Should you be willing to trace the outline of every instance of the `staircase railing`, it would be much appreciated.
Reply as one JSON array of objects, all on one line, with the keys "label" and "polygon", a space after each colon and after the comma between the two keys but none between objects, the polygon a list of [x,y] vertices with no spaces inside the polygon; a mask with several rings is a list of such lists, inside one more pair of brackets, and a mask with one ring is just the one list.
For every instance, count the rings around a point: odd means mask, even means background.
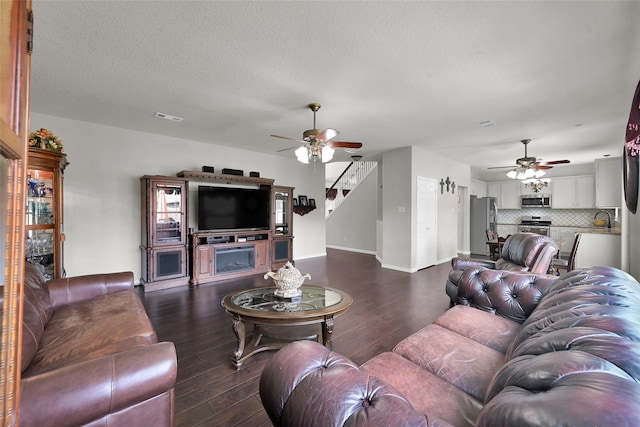
[{"label": "staircase railing", "polygon": [[351,191],[357,187],[377,165],[377,162],[371,161],[359,161],[350,163],[326,192],[326,200],[325,204],[327,217],[339,207]]}]

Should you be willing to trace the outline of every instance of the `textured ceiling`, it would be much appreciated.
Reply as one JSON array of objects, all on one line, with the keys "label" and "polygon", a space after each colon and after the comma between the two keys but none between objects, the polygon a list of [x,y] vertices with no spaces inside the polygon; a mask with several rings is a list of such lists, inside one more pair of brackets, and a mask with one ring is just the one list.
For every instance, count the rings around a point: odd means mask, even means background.
[{"label": "textured ceiling", "polygon": [[[532,138],[529,154],[546,160],[569,159],[573,165],[586,164],[606,154],[620,156],[632,95],[640,75],[640,2],[541,2],[517,1],[430,2],[104,1],[34,1],[35,37],[32,77],[32,110],[39,113],[269,153],[292,146],[289,142],[268,137],[271,133],[296,137],[312,127],[312,114],[305,106],[312,101],[323,104],[317,115],[317,128],[333,127],[341,132],[335,140],[363,142],[365,159],[394,148],[415,145],[473,166],[476,177],[495,180],[485,167],[510,165],[525,153],[519,139]],[[185,118],[180,124],[153,117],[157,111]],[[494,120],[495,126],[482,128],[481,121]],[[278,154],[293,157],[292,151]]]}]

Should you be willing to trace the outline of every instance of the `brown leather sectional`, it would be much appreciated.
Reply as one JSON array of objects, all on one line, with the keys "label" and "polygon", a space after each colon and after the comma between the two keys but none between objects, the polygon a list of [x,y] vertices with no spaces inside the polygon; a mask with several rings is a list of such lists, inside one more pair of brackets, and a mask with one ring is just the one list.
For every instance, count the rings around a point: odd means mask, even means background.
[{"label": "brown leather sectional", "polygon": [[611,267],[596,267],[569,272],[559,278],[469,266],[463,271],[459,284],[456,306],[449,309],[433,323],[400,342],[393,350],[380,354],[359,367],[346,358],[312,341],[298,341],[280,350],[263,370],[260,385],[260,395],[268,415],[276,426],[470,426],[484,427],[507,426],[640,426],[640,284],[630,275]]},{"label": "brown leather sectional", "polygon": [[174,388],[177,370],[175,347],[171,342],[159,342],[141,301],[133,288],[133,274],[129,272],[83,276],[45,281],[37,266],[27,263],[25,270],[25,291],[22,352],[22,380],[19,417],[20,427],[71,426],[174,426]]}]

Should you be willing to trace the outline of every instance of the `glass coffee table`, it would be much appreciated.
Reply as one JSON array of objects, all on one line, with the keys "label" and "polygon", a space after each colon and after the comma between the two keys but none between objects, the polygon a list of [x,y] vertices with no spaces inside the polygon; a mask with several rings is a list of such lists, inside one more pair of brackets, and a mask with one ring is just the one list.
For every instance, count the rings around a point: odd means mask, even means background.
[{"label": "glass coffee table", "polygon": [[[346,312],[352,303],[352,298],[346,293],[336,289],[314,286],[301,286],[302,296],[294,299],[274,297],[275,287],[268,287],[245,290],[225,296],[221,304],[232,317],[232,327],[238,341],[238,346],[232,357],[233,366],[237,369],[241,368],[243,362],[251,356],[262,351],[279,349],[293,341],[303,339],[314,339],[329,348],[334,327],[334,318]],[[246,344],[246,324],[253,328],[249,344]],[[311,331],[305,326],[321,324],[321,333]]]}]

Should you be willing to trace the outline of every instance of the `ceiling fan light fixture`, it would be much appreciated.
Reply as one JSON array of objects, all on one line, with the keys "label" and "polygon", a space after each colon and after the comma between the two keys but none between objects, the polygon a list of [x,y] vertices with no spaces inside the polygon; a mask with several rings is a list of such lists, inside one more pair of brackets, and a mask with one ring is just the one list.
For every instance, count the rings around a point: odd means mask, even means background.
[{"label": "ceiling fan light fixture", "polygon": [[530,188],[535,193],[537,193],[546,188],[551,180],[547,178],[543,179],[537,178],[533,178],[522,181],[524,185]]},{"label": "ceiling fan light fixture", "polygon": [[333,159],[334,154],[335,150],[332,147],[328,146],[323,146],[322,148],[321,155],[321,159],[323,163],[326,163]]},{"label": "ceiling fan light fixture", "polygon": [[[553,167],[553,165],[570,163],[570,160],[561,160],[547,161],[542,163],[535,157],[528,156],[527,147],[531,140],[529,139],[524,139],[520,141],[525,147],[524,157],[516,159],[516,167],[506,173],[507,177],[513,179],[524,180],[532,178],[536,178],[538,179],[547,173],[542,169],[549,169]],[[504,167],[491,167],[488,169],[501,169]]]},{"label": "ceiling fan light fixture", "polygon": [[294,152],[298,161],[302,163],[307,164],[309,163],[309,152],[305,146],[302,146],[297,149]]}]

